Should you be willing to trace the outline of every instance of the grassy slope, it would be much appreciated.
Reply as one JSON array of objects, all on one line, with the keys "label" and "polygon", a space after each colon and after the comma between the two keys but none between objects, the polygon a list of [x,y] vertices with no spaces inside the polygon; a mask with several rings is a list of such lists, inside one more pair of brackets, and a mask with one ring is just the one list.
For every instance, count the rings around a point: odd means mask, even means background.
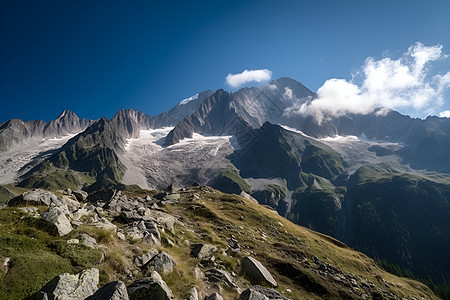
[{"label": "grassy slope", "polygon": [[[175,271],[163,277],[177,298],[183,298],[193,285],[202,286],[202,282],[195,279],[193,268],[199,266],[199,261],[190,256],[190,250],[185,241],[210,243],[226,250],[226,239],[234,235],[241,245],[241,252],[237,257],[225,256],[219,251],[216,256],[218,267],[240,274],[239,263],[242,256],[251,255],[263,263],[275,277],[279,284],[278,290],[293,299],[319,299],[325,296],[317,293],[316,287],[323,287],[326,298],[341,298],[342,286],[305,268],[303,264],[304,258],[312,262],[314,254],[323,261],[343,270],[358,275],[376,285],[385,287],[379,276],[395,285],[389,288],[399,295],[413,295],[417,298],[436,299],[426,286],[415,281],[397,277],[387,273],[376,266],[373,261],[364,255],[350,249],[341,243],[329,237],[298,226],[283,218],[274,211],[238,196],[197,189],[183,193],[179,202],[164,207],[165,211],[177,217],[185,225],[176,224],[174,234],[168,232],[162,233],[162,239],[168,238],[175,242],[175,246],[164,245],[158,250],[164,250],[174,257],[177,263]],[[77,272],[81,269],[95,266],[100,269],[102,284],[112,280],[121,279],[128,283],[125,270],[131,268],[133,256],[144,253],[150,246],[140,241],[119,240],[113,232],[97,229],[84,225],[65,237],[54,237],[45,232],[32,218],[25,217],[16,209],[8,208],[0,210],[0,262],[3,257],[11,257],[14,263],[6,276],[0,272],[0,284],[8,288],[0,290],[0,298],[10,297],[19,298],[36,291],[52,277],[64,272]],[[105,252],[105,260],[100,263],[98,259],[98,251],[76,245],[68,246],[66,240],[77,236],[81,232],[86,232],[95,237]],[[237,296],[236,291],[225,289],[223,293],[226,300]],[[251,284],[242,276],[237,276],[237,282],[242,288]],[[154,191],[125,192],[128,196],[154,194]],[[134,276],[141,277],[145,275],[133,270]],[[287,266],[291,272],[297,272],[293,275],[285,272]],[[200,196],[198,200],[193,197],[193,192]]]}]

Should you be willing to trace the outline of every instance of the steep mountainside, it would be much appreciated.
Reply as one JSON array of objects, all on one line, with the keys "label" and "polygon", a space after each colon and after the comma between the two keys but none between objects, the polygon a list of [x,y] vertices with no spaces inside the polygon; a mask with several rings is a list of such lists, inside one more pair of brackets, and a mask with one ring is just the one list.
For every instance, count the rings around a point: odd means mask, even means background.
[{"label": "steep mountainside", "polygon": [[24,122],[24,121],[17,119],[9,120],[0,124],[0,153],[4,152],[21,143],[26,143],[28,139],[40,139],[48,137],[58,137],[81,132],[94,122],[92,120],[80,119],[77,115],[70,111],[63,111],[56,119],[48,122],[40,120]]}]

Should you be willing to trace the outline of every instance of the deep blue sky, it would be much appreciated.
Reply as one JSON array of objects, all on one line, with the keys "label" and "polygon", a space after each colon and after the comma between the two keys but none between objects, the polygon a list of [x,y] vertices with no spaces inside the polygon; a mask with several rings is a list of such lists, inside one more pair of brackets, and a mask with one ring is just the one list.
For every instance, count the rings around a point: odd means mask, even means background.
[{"label": "deep blue sky", "polygon": [[418,40],[426,45],[442,44],[444,53],[450,54],[450,1],[371,0],[249,1],[214,0],[198,1],[1,1],[0,9],[0,122],[11,118],[51,120],[65,109],[70,109],[80,116],[88,118],[111,117],[121,108],[133,108],[153,115],[169,109],[181,100],[205,89],[230,88],[224,83],[227,73],[238,73],[246,69],[268,68],[273,72],[272,78],[286,76],[294,78],[315,91],[328,79],[333,77],[349,79],[353,71],[362,65],[368,55],[379,59],[386,50],[399,56]]}]

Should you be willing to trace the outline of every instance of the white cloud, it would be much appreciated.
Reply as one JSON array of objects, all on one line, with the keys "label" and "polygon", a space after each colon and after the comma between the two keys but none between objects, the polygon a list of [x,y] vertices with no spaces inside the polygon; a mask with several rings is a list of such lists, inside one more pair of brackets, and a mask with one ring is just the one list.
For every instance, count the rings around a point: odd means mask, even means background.
[{"label": "white cloud", "polygon": [[450,110],[445,110],[447,111],[440,112],[439,117],[441,117],[450,118]]},{"label": "white cloud", "polygon": [[263,82],[267,81],[271,79],[272,73],[270,70],[266,69],[262,69],[258,70],[245,70],[241,73],[235,74],[231,74],[231,73],[226,76],[226,80],[227,84],[234,88],[241,86],[249,82]]},{"label": "white cloud", "polygon": [[288,87],[285,87],[285,93],[283,95],[284,98],[287,99],[292,100],[293,98],[293,90]]},{"label": "white cloud", "polygon": [[[286,113],[308,114],[314,116],[319,124],[325,118],[331,116],[339,116],[349,113],[366,114],[374,111],[376,107],[384,107],[393,109],[423,117],[424,113],[429,114],[436,113],[444,101],[443,97],[445,91],[450,85],[450,71],[443,75],[439,74],[432,76],[427,67],[431,62],[448,57],[442,53],[442,46],[425,46],[419,42],[409,47],[408,51],[400,58],[395,60],[388,57],[378,60],[371,57],[367,58],[364,65],[351,81],[340,79],[329,79],[317,91],[317,98],[307,103],[290,108]],[[356,84],[357,78],[361,78],[360,82]]]}]

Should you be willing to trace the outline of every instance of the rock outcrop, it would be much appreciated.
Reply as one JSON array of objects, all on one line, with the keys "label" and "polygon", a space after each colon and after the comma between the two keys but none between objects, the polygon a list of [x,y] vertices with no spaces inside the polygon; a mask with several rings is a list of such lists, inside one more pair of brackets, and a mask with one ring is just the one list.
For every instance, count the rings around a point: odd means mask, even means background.
[{"label": "rock outcrop", "polygon": [[277,287],[277,283],[273,277],[270,273],[259,261],[252,257],[248,256],[245,256],[241,261],[241,263],[242,271],[247,274],[250,278],[256,282],[258,282],[262,281],[267,283],[274,287]]},{"label": "rock outcrop", "polygon": [[84,299],[94,294],[97,289],[97,286],[99,282],[99,270],[95,268],[91,269],[85,270],[78,274],[73,275],[65,273],[54,278],[30,299],[36,300],[41,299],[54,299],[75,300]]},{"label": "rock outcrop", "polygon": [[126,286],[122,281],[115,281],[107,284],[103,286],[99,289],[91,296],[90,296],[85,300],[129,300],[129,298]]},{"label": "rock outcrop", "polygon": [[135,281],[128,287],[128,294],[130,300],[144,300],[148,299],[161,300],[168,300],[173,299],[173,294],[167,285],[162,279],[158,273],[154,271],[151,275],[151,277],[142,278]]}]

